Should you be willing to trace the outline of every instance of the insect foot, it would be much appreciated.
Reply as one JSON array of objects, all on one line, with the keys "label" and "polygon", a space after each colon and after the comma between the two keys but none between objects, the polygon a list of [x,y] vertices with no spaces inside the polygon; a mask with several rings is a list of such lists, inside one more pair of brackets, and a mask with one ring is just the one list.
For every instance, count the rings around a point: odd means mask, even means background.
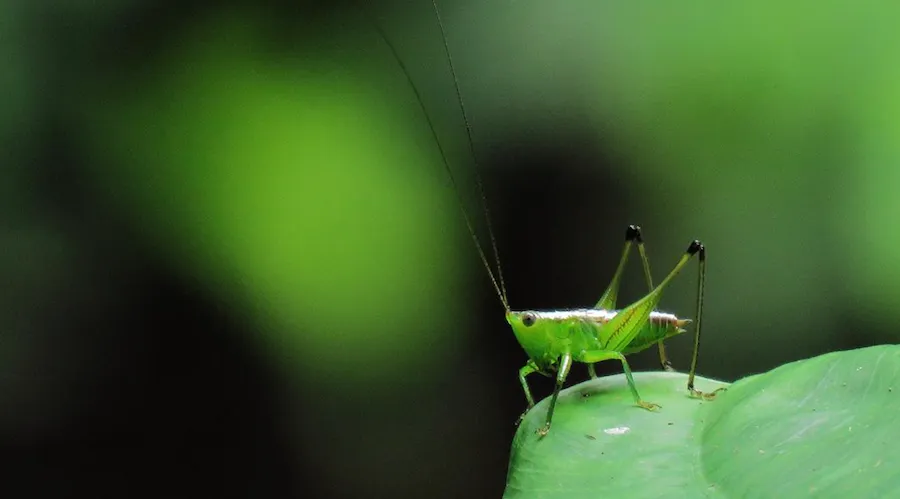
[{"label": "insect foot", "polygon": [[692,389],[691,392],[691,396],[694,398],[701,398],[705,400],[714,400],[718,392],[727,390],[724,386],[713,391],[708,393],[702,392],[698,390]]},{"label": "insect foot", "polygon": [[652,411],[654,411],[661,408],[661,406],[657,404],[648,402],[642,400],[638,402],[638,405],[643,408]]},{"label": "insect foot", "polygon": [[549,432],[550,427],[550,423],[546,423],[546,424],[537,430],[536,432],[539,436],[539,438],[546,436]]}]

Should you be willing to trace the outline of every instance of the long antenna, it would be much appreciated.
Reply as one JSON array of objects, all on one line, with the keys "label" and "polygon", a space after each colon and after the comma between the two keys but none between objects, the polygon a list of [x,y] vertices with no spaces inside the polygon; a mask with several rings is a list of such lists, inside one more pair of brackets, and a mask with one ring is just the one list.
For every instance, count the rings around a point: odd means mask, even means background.
[{"label": "long antenna", "polygon": [[[511,311],[506,296],[505,287],[499,284],[494,274],[484,251],[478,239],[472,223],[467,211],[457,182],[435,128],[420,93],[404,63],[393,44],[378,24],[373,19],[373,25],[392,53],[414,93],[440,153],[441,159],[450,179],[467,227],[484,266],[487,271],[496,292],[506,311]],[[479,187],[481,187],[480,177],[477,176]],[[498,258],[498,274],[500,273]],[[491,232],[491,238],[493,243],[493,236]],[[495,257],[497,255],[495,246]],[[482,189],[482,199],[484,197]],[[502,283],[502,273],[501,278],[500,283]]]},{"label": "long antenna", "polygon": [[493,248],[500,285],[501,291],[505,303],[507,300],[507,294],[503,277],[499,254],[494,233],[492,228],[491,219],[481,178],[478,172],[478,164],[476,152],[474,145],[471,126],[464,104],[459,83],[448,42],[445,29],[436,0],[432,0],[433,7],[440,30],[445,51],[448,61],[449,68],[453,79],[458,102],[461,109],[464,121],[470,149],[474,165],[475,177],[481,198],[481,202],[491,243]]}]

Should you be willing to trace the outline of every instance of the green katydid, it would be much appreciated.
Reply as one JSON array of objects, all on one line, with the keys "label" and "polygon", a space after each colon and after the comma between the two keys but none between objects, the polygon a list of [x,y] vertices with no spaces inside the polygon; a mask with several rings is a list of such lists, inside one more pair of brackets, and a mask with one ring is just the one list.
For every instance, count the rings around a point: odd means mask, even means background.
[{"label": "green katydid", "polygon": [[[643,400],[640,396],[625,356],[642,351],[657,344],[661,365],[667,371],[673,370],[663,344],[664,340],[684,332],[683,327],[693,321],[655,310],[664,289],[696,254],[699,261],[696,313],[692,359],[687,384],[688,394],[693,397],[711,400],[723,388],[707,393],[696,390],[694,383],[700,337],[706,266],[706,253],[704,245],[695,239],[664,280],[654,287],[640,227],[634,224],[627,228],[625,245],[612,280],[594,308],[544,311],[514,311],[509,306],[496,243],[491,226],[482,183],[477,172],[477,162],[471,130],[443,23],[436,0],[432,0],[458,102],[461,108],[470,149],[476,169],[475,174],[494,254],[497,272],[496,276],[477,237],[462,198],[459,187],[420,94],[397,51],[380,28],[376,27],[406,76],[424,114],[459,202],[464,219],[478,253],[505,311],[506,319],[529,359],[519,371],[519,377],[528,405],[525,413],[536,405],[525,377],[533,373],[555,378],[556,382],[544,424],[538,431],[542,437],[549,432],[558,395],[574,361],[587,364],[590,376],[596,378],[594,364],[606,360],[618,360],[622,365],[627,382],[636,405],[648,410],[656,410],[659,405]],[[649,292],[644,297],[622,309],[615,310],[621,277],[633,245],[637,246]]]}]

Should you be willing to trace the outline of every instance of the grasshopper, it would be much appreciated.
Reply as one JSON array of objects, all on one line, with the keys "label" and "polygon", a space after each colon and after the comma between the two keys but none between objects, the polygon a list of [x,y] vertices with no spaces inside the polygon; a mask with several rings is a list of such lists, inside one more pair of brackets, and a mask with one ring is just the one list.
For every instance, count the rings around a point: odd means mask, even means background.
[{"label": "grasshopper", "polygon": [[[510,308],[500,265],[499,254],[491,225],[482,183],[477,171],[477,162],[471,128],[459,84],[444,25],[436,0],[431,0],[441,35],[458,102],[464,119],[470,151],[476,164],[475,176],[480,195],[497,269],[496,275],[478,239],[448,160],[420,94],[397,51],[379,27],[375,27],[392,52],[414,92],[427,121],[458,199],[462,214],[477,251],[505,311],[505,317],[520,345],[528,356],[528,361],[519,371],[519,378],[528,406],[519,421],[536,405],[525,377],[534,373],[556,378],[544,425],[536,431],[541,437],[548,434],[558,396],[574,362],[587,364],[591,378],[596,378],[594,364],[606,360],[620,361],[636,406],[653,411],[661,407],[657,404],[643,400],[639,394],[626,356],[657,345],[661,365],[665,371],[674,371],[664,348],[664,340],[687,331],[683,327],[693,322],[694,342],[687,387],[690,397],[712,400],[722,388],[707,393],[697,390],[694,385],[700,340],[706,268],[706,249],[698,239],[693,241],[664,280],[654,287],[641,229],[638,225],[631,225],[626,229],[624,249],[611,282],[594,307],[562,310],[531,310],[515,311]],[[655,310],[666,287],[694,256],[699,260],[695,321]],[[649,292],[645,296],[621,309],[616,309],[620,281],[631,250],[636,245],[640,256]]]}]

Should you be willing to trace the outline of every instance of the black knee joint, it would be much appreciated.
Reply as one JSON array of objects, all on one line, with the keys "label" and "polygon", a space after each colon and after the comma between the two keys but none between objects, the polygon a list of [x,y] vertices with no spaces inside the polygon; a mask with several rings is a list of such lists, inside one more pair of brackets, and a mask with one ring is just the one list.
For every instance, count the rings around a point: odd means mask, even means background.
[{"label": "black knee joint", "polygon": [[629,225],[626,231],[626,241],[635,241],[639,243],[643,243],[643,240],[640,226],[636,225]]},{"label": "black knee joint", "polygon": [[699,251],[701,259],[705,259],[705,248],[703,244],[698,240],[693,240],[686,252],[691,255],[697,254]]}]

